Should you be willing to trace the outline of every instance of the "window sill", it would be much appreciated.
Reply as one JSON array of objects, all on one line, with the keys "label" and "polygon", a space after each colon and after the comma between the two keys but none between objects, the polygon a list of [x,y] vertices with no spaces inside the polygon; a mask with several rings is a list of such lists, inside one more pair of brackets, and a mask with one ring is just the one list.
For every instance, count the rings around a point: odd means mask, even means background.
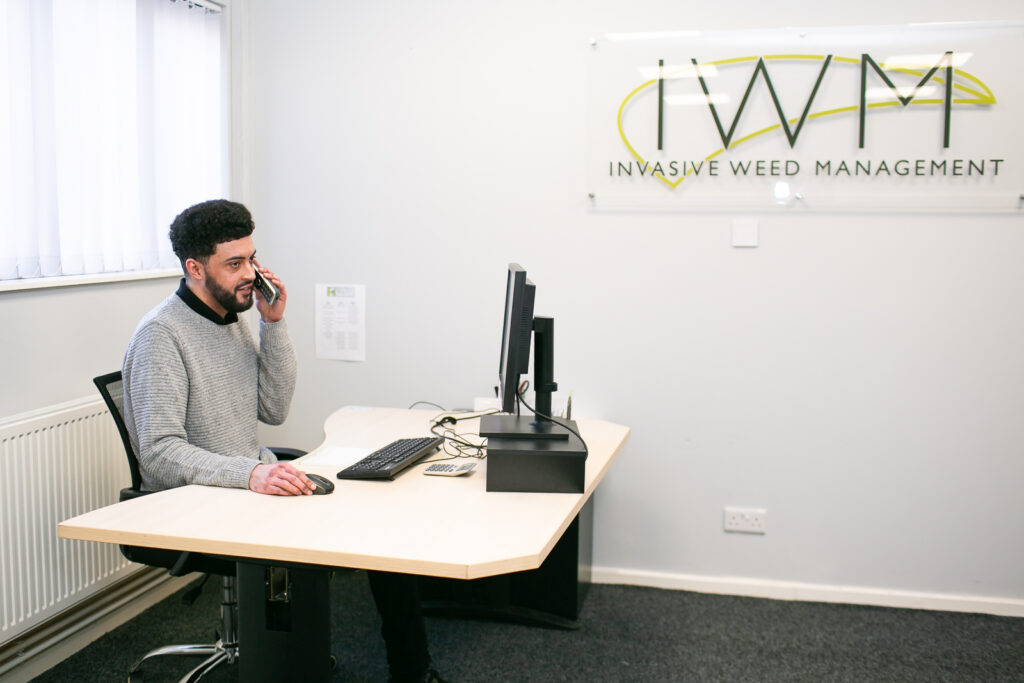
[{"label": "window sill", "polygon": [[0,281],[0,294],[13,291],[84,285],[164,278],[182,278],[182,271],[178,268],[108,273],[30,278]]}]

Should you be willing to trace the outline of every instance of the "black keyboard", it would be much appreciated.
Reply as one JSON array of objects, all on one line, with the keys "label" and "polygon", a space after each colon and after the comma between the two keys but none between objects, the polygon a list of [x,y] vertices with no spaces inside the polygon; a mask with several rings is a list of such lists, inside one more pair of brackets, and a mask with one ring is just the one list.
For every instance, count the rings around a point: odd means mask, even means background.
[{"label": "black keyboard", "polygon": [[337,473],[337,479],[393,479],[395,474],[436,449],[444,440],[440,437],[401,438],[368,455],[359,461]]}]

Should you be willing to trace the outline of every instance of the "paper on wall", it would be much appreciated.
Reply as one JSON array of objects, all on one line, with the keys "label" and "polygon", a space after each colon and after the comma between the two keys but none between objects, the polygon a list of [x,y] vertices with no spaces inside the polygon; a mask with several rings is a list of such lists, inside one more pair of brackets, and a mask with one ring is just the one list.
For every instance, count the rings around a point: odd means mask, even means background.
[{"label": "paper on wall", "polygon": [[365,334],[365,285],[337,284],[316,284],[316,298],[315,335],[316,355],[317,359],[328,359],[354,361],[366,361]]}]

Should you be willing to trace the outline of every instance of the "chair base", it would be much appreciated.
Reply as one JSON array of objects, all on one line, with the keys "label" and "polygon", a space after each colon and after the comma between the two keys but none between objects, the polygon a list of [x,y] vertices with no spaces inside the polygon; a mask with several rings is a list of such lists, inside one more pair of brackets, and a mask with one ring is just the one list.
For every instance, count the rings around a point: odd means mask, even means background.
[{"label": "chair base", "polygon": [[222,598],[220,610],[222,639],[210,644],[190,644],[163,646],[150,651],[137,660],[129,671],[128,677],[129,681],[146,660],[159,656],[169,655],[180,656],[208,656],[206,659],[180,679],[180,683],[196,683],[207,673],[223,663],[231,664],[238,660],[239,653],[238,636],[238,613],[236,580],[235,576],[224,576],[222,580]]},{"label": "chair base", "polygon": [[196,644],[164,646],[150,651],[137,660],[129,671],[129,681],[146,660],[154,657],[167,655],[186,656],[209,656],[205,660],[182,677],[179,683],[194,683],[207,673],[222,663],[230,664],[235,662],[238,657],[238,644],[225,644],[221,639],[215,643],[200,645]]}]

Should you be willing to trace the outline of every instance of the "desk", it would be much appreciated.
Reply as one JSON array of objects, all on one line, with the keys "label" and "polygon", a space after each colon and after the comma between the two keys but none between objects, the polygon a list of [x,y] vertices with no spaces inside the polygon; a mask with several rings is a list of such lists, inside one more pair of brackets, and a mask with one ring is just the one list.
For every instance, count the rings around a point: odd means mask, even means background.
[{"label": "desk", "polygon": [[[260,495],[247,490],[192,485],[159,492],[96,510],[60,523],[57,534],[63,538],[201,552],[240,558],[240,610],[247,590],[242,567],[280,563],[326,577],[326,567],[347,567],[462,579],[485,577],[538,568],[592,494],[629,435],[628,428],[597,420],[577,420],[589,448],[584,494],[519,493],[486,493],[486,459],[471,474],[460,477],[422,477],[422,465],[414,466],[391,481],[334,480],[337,467],[303,467],[302,461],[330,447],[378,448],[399,437],[427,435],[433,411],[346,407],[330,415],[324,424],[325,440],[317,449],[295,463],[302,469],[329,477],[337,483],[334,493],[324,496],[283,497]],[[460,431],[474,431],[475,423],[460,422]],[[244,626],[240,636],[245,649],[247,636]]]}]

